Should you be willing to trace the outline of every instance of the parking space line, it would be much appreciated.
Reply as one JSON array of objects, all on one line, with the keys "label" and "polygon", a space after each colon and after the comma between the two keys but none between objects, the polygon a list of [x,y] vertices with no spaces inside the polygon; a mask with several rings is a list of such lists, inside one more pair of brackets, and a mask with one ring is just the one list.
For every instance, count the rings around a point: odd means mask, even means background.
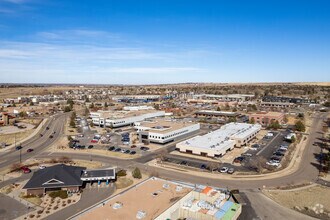
[{"label": "parking space line", "polygon": [[281,133],[282,132],[278,132],[278,134],[274,137],[273,138],[268,144],[263,147],[263,149],[262,149],[256,154],[257,156],[262,152],[276,139]]}]

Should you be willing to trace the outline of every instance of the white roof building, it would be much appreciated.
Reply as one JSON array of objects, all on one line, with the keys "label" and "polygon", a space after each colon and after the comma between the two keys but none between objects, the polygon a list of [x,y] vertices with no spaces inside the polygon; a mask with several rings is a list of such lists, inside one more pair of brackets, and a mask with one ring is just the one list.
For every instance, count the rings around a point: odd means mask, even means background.
[{"label": "white roof building", "polygon": [[190,153],[204,156],[215,157],[223,156],[227,151],[232,149],[235,147],[240,147],[245,145],[257,135],[261,128],[261,125],[257,124],[237,123],[230,123],[223,126],[219,129],[202,136],[197,136],[193,138],[180,142],[175,146],[182,152]]}]

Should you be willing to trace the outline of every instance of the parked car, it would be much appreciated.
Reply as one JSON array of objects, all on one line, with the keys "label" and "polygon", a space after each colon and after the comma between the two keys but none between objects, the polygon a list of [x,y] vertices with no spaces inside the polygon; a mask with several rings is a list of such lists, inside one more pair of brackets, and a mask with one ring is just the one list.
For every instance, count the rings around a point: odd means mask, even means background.
[{"label": "parked car", "polygon": [[117,148],[113,151],[118,152],[122,151],[121,150],[121,148]]},{"label": "parked car", "polygon": [[187,165],[189,163],[186,161],[182,161],[181,160],[180,165]]},{"label": "parked car", "polygon": [[208,167],[204,164],[201,164],[200,167],[200,169],[204,170],[205,169]]},{"label": "parked car", "polygon": [[14,149],[18,150],[22,149],[22,146],[16,146],[16,148]]},{"label": "parked car", "polygon": [[266,162],[267,165],[272,166],[278,167],[280,164],[280,163],[273,160]]},{"label": "parked car", "polygon": [[132,155],[136,154],[136,151],[131,151],[130,154]]},{"label": "parked car", "polygon": [[131,143],[127,141],[126,141],[122,143],[125,145],[129,145]]},{"label": "parked car", "polygon": [[277,151],[285,153],[287,150],[286,148],[279,148]]},{"label": "parked car", "polygon": [[220,168],[219,172],[223,173],[227,173],[229,169],[228,167],[223,167],[221,168]]},{"label": "parked car", "polygon": [[34,150],[30,148],[28,149],[27,150],[28,153],[34,151]]},{"label": "parked car", "polygon": [[252,154],[250,153],[242,153],[241,156],[246,157],[252,157]]},{"label": "parked car", "polygon": [[229,174],[233,174],[235,171],[235,169],[233,168],[229,168],[227,172]]},{"label": "parked car", "polygon": [[39,169],[45,169],[47,167],[44,165],[39,165]]},{"label": "parked car", "polygon": [[117,149],[113,146],[112,146],[107,149],[110,151],[115,151]]},{"label": "parked car", "polygon": [[283,152],[279,151],[275,151],[273,154],[273,155],[283,157],[285,154]]},{"label": "parked car", "polygon": [[89,144],[88,149],[90,149],[94,148],[94,145],[90,145]]},{"label": "parked car", "polygon": [[273,156],[270,158],[272,161],[279,162],[282,160],[282,157],[277,156]]},{"label": "parked car", "polygon": [[238,156],[240,157],[236,157],[233,162],[236,163],[241,163],[245,158],[242,156]]},{"label": "parked car", "polygon": [[140,150],[147,151],[151,148],[146,147],[142,146],[144,147],[140,147]]},{"label": "parked car", "polygon": [[123,149],[122,148],[121,153],[125,153],[125,151],[127,150]]},{"label": "parked car", "polygon": [[84,134],[79,134],[76,136],[80,138],[84,137]]},{"label": "parked car", "polygon": [[130,152],[130,150],[125,150],[124,152],[125,154],[129,154]]},{"label": "parked car", "polygon": [[98,141],[98,139],[93,139],[92,138],[91,143],[97,143]]},{"label": "parked car", "polygon": [[32,171],[27,167],[23,166],[22,168],[21,166],[21,170],[24,172],[22,173],[29,173]]},{"label": "parked car", "polygon": [[136,148],[137,146],[136,145],[132,145],[131,148]]},{"label": "parked car", "polygon": [[260,147],[260,145],[258,144],[253,144],[250,149],[253,150],[258,150]]},{"label": "parked car", "polygon": [[49,138],[53,138],[53,135],[50,135]]}]

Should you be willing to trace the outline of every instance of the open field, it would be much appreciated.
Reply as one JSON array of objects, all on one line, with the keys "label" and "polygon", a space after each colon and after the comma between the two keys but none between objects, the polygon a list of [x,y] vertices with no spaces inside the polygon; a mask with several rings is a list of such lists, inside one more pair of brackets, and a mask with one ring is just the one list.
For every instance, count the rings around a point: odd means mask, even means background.
[{"label": "open field", "polygon": [[32,128],[31,130],[27,130],[23,132],[19,132],[14,134],[0,134],[0,142],[4,142],[9,145],[14,144],[15,142],[15,135],[16,137],[16,143],[26,138],[34,132],[34,131]]},{"label": "open field", "polygon": [[[323,219],[329,219],[330,219],[330,192],[329,188],[323,186],[316,185],[304,187],[300,189],[286,190],[265,190],[264,193],[269,197],[274,200],[278,203],[289,208],[297,210],[307,214],[312,214],[316,213],[315,217],[319,217]],[[321,215],[322,216],[318,216],[317,213]],[[328,218],[326,216],[324,215],[328,215]]]},{"label": "open field", "polygon": [[16,87],[4,88],[0,88],[0,100],[4,99],[5,98],[15,98],[19,96],[37,95],[41,95],[53,93],[59,93],[63,92],[63,90],[75,89],[78,87],[74,87],[56,86],[50,86],[48,87]]}]

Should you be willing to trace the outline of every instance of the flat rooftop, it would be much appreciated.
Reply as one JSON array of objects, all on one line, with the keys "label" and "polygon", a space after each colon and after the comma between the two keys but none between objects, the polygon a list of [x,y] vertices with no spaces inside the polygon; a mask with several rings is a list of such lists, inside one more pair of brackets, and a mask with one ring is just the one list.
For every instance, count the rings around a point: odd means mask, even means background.
[{"label": "flat rooftop", "polygon": [[234,123],[234,122],[222,126],[221,128],[202,136],[197,136],[187,140],[179,143],[193,147],[207,149],[215,149],[228,148],[235,144],[235,138],[243,138],[261,129],[261,125],[257,124],[251,125],[253,124],[241,123]]},{"label": "flat rooftop", "polygon": [[190,188],[160,179],[155,179],[151,178],[144,182],[119,195],[114,197],[107,202],[104,206],[96,208],[87,213],[77,218],[82,220],[97,219],[109,219],[113,220],[118,219],[124,220],[129,219],[137,219],[137,214],[139,211],[145,214],[144,220],[154,219],[179,200],[194,189]]},{"label": "flat rooftop", "polygon": [[99,170],[84,170],[81,176],[81,178],[92,178],[109,177],[114,177],[115,175],[115,169],[101,169]]},{"label": "flat rooftop", "polygon": [[149,109],[145,110],[129,111],[101,111],[97,113],[101,113],[101,118],[111,119],[115,120],[116,119],[126,118],[131,117],[143,115],[145,114],[158,112],[160,111]]},{"label": "flat rooftop", "polygon": [[147,131],[156,133],[160,133],[162,134],[177,130],[183,128],[193,125],[197,124],[198,123],[188,122],[179,121],[160,119],[156,119],[158,120],[149,121],[145,121],[141,122],[139,126],[135,126],[138,127],[148,128],[144,130]]},{"label": "flat rooftop", "polygon": [[197,111],[196,114],[202,114],[213,115],[228,116],[236,116],[240,115],[239,113],[235,112],[220,111],[206,110],[199,110],[201,111]]},{"label": "flat rooftop", "polygon": [[284,115],[284,113],[278,112],[255,112],[257,113],[253,113],[249,114],[252,116],[256,116],[271,117],[279,117]]}]

